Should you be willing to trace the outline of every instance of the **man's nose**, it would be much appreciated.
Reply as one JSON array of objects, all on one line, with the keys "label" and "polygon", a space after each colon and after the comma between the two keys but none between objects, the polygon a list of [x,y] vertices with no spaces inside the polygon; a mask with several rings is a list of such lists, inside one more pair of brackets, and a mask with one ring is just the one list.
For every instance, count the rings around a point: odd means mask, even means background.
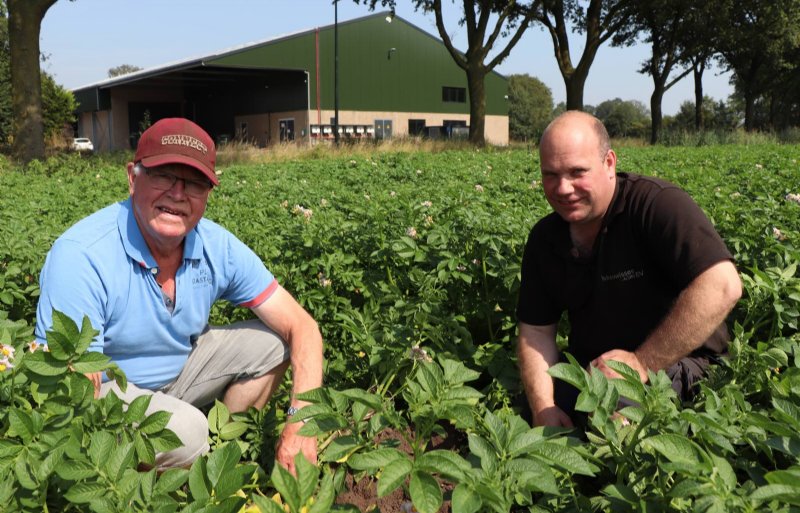
[{"label": "man's nose", "polygon": [[567,195],[572,193],[574,189],[572,182],[566,177],[561,177],[558,181],[557,187],[556,188],[556,192],[561,195]]}]

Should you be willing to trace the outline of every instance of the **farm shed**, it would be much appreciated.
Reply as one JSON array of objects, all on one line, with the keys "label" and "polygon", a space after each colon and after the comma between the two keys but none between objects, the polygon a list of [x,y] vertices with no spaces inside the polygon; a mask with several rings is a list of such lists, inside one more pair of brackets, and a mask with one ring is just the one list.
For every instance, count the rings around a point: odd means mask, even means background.
[{"label": "farm shed", "polygon": [[[91,138],[100,152],[134,147],[142,122],[178,115],[192,119],[202,126],[219,142],[235,139],[250,141],[260,146],[288,142],[312,144],[334,138],[335,80],[334,24],[240,46],[203,57],[173,63],[101,81],[74,90],[78,106],[78,134]],[[338,23],[338,81],[340,139],[379,138],[408,135],[439,137],[464,134],[469,118],[466,75],[454,62],[440,39],[395,15],[390,23],[385,12]],[[486,77],[486,140],[492,144],[508,144],[507,79],[496,72]]]}]

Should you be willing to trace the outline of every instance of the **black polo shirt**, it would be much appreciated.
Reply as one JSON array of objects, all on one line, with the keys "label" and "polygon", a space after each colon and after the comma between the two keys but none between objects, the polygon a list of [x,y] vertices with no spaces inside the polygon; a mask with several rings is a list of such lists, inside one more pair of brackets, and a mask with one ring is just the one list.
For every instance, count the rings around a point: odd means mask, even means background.
[{"label": "black polo shirt", "polygon": [[[538,221],[530,233],[523,257],[521,286],[517,312],[518,321],[533,325],[556,324],[566,310],[570,324],[569,350],[583,366],[605,352],[614,349],[633,351],[662,320],[681,291],[700,274],[720,261],[732,260],[732,256],[710,221],[696,203],[680,188],[663,180],[618,172],[614,195],[590,257],[583,258],[573,255],[568,223],[555,212]],[[727,346],[728,334],[723,323],[703,345],[708,349],[719,353]]]}]

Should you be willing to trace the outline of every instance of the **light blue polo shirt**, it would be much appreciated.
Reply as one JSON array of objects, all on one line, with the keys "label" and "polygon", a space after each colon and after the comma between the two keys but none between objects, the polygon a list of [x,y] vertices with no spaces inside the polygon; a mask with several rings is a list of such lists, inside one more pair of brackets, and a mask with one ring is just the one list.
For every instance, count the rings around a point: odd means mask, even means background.
[{"label": "light blue polo shirt", "polygon": [[239,305],[252,308],[269,298],[279,285],[257,255],[232,234],[212,221],[203,218],[184,240],[184,260],[176,275],[176,299],[172,314],[167,308],[155,277],[158,267],[145,242],[134,216],[130,199],[109,206],[76,223],[57,239],[48,254],[40,276],[41,297],[38,304],[35,334],[38,341],[44,343],[46,330],[52,328],[52,309],[64,312],[80,326],[84,315],[88,315],[93,327],[100,332],[90,345],[90,350],[104,353],[122,368],[129,381],[142,388],[157,389],[171,382],[179,374],[191,350],[191,344],[207,325],[211,307],[217,299],[224,299]]}]

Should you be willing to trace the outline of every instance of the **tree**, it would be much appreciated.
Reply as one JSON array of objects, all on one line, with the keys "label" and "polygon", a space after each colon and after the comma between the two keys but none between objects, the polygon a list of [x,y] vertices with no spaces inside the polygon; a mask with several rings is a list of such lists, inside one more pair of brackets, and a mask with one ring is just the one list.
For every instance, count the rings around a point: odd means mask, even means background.
[{"label": "tree", "polygon": [[713,40],[718,30],[714,23],[715,18],[714,14],[715,2],[690,2],[683,23],[683,39],[682,44],[684,48],[683,63],[691,67],[694,83],[695,116],[694,120],[695,130],[699,131],[704,129],[705,123],[703,106],[704,102],[703,84],[702,82],[704,73],[716,51],[714,47]]},{"label": "tree", "polygon": [[112,78],[123,75],[136,72],[141,70],[143,68],[133,65],[127,64],[123,64],[118,66],[110,68],[108,71],[108,77]]},{"label": "tree", "polygon": [[511,140],[530,141],[537,141],[553,116],[553,101],[550,89],[537,78],[523,74],[509,76],[508,98],[509,104],[509,128]]},{"label": "tree", "polygon": [[640,102],[634,100],[630,101],[625,101],[618,98],[611,100],[607,100],[597,105],[594,111],[594,115],[602,121],[611,137],[641,137],[645,133],[650,115],[645,105]]},{"label": "tree", "polygon": [[799,46],[800,34],[800,0],[719,0],[715,13],[715,24],[719,29],[714,41],[716,48],[722,56],[721,61],[735,75],[732,80],[743,96],[745,128],[749,132],[756,128],[755,109],[757,100],[766,93],[776,78],[785,68],[784,57]]},{"label": "tree", "polygon": [[[536,19],[543,24],[551,35],[555,55],[566,89],[566,109],[571,110],[583,110],[583,96],[586,79],[599,47],[619,30],[627,24],[630,15],[629,6],[630,0],[590,0],[587,6],[581,5],[587,3],[577,0],[542,0],[542,6]],[[573,24],[572,30],[585,34],[585,42],[583,52],[576,67],[572,62],[569,40],[569,23]]]},{"label": "tree", "polygon": [[[465,71],[467,79],[470,113],[469,137],[471,142],[478,145],[485,145],[485,77],[489,73],[506,58],[530,24],[538,9],[539,0],[527,2],[511,0],[462,0],[463,15],[458,24],[466,25],[468,46],[466,53],[462,53],[455,48],[445,25],[442,12],[442,0],[414,0],[415,9],[434,14],[438,32],[446,48],[457,65]],[[488,56],[500,36],[505,37],[510,36],[505,46],[487,63]],[[396,0],[355,0],[356,3],[367,3],[373,10],[379,1],[382,6],[395,6]]]},{"label": "tree", "polygon": [[11,98],[10,59],[10,50],[8,42],[8,21],[5,0],[0,0],[0,148],[4,148],[10,143],[12,132],[12,109]]},{"label": "tree", "polygon": [[[728,105],[722,100],[716,101],[708,96],[704,96],[701,106],[704,123],[704,129],[718,131],[729,131],[734,129],[738,126],[740,119],[737,115],[734,108]],[[678,112],[673,119],[672,128],[688,131],[696,130],[696,102],[686,101],[681,104]]]},{"label": "tree", "polygon": [[14,136],[13,151],[16,157],[25,163],[44,156],[44,139],[41,92],[40,55],[39,41],[41,22],[49,8],[54,4],[57,0],[7,0],[10,53],[10,70],[12,93],[13,131]]},{"label": "tree", "polygon": [[41,75],[42,89],[43,123],[43,131],[45,136],[56,135],[63,132],[64,128],[75,122],[75,113],[77,106],[75,99],[71,91],[66,90],[55,81],[53,77],[43,71]]},{"label": "tree", "polygon": [[683,60],[684,44],[684,24],[688,15],[689,6],[694,0],[639,0],[632,9],[631,22],[622,30],[617,33],[614,39],[614,45],[633,45],[641,35],[651,45],[651,55],[642,65],[639,72],[649,74],[653,81],[654,87],[650,99],[651,121],[651,129],[650,144],[657,144],[663,120],[662,107],[663,96],[668,89],[691,72],[691,68],[684,69],[670,79],[671,71]]}]

